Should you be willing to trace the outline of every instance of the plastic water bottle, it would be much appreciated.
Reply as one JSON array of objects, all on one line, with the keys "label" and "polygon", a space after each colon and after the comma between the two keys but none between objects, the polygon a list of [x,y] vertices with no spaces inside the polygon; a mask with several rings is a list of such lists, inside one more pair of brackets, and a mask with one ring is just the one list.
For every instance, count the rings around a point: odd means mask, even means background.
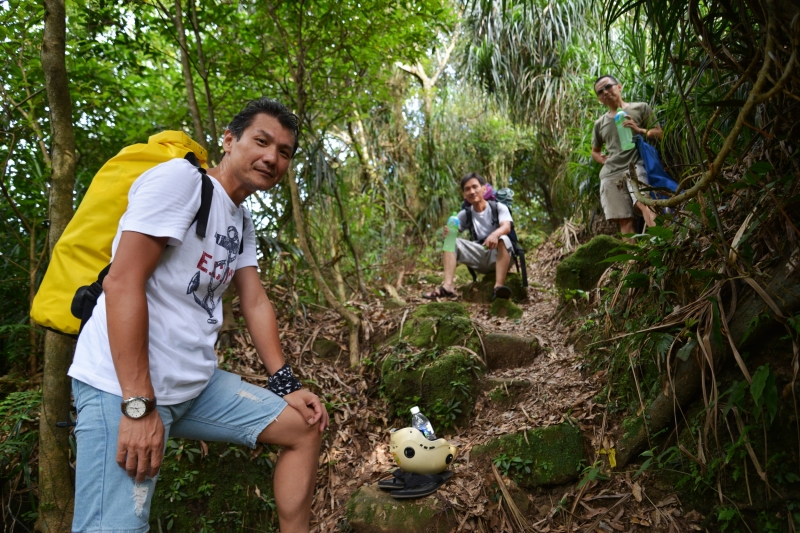
[{"label": "plastic water bottle", "polygon": [[622,151],[625,151],[635,147],[635,145],[632,140],[632,129],[623,126],[623,122],[630,117],[620,108],[618,108],[615,118],[615,123],[619,137]]},{"label": "plastic water bottle", "polygon": [[431,424],[427,417],[421,413],[419,407],[416,406],[411,408],[412,418],[412,426],[420,431],[427,439],[432,441],[437,439]]},{"label": "plastic water bottle", "polygon": [[453,213],[448,220],[447,225],[449,232],[444,241],[442,251],[447,252],[455,252],[456,248],[456,241],[460,225],[457,213]]}]

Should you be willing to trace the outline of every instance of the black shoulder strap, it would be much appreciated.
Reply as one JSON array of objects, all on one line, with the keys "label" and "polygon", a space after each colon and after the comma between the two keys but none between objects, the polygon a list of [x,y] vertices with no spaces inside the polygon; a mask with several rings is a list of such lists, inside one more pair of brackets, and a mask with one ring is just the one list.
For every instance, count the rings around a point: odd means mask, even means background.
[{"label": "black shoulder strap", "polygon": [[243,252],[244,248],[244,235],[246,227],[246,217],[243,216],[243,221],[242,232],[240,240],[239,254],[240,256]]},{"label": "black shoulder strap", "polygon": [[492,227],[496,228],[499,227],[499,212],[498,205],[497,201],[491,200],[487,201],[492,210]]},{"label": "black shoulder strap", "polygon": [[472,209],[470,205],[465,208],[466,218],[466,226],[470,233],[471,239],[473,241],[478,241],[477,235],[474,228]]},{"label": "black shoulder strap", "polygon": [[201,167],[196,155],[192,152],[188,152],[184,158],[197,168],[201,175],[201,204],[192,222],[197,222],[196,229],[196,234],[202,238],[206,238],[206,234],[211,205],[213,197],[213,185],[210,179],[207,175],[206,170]]}]

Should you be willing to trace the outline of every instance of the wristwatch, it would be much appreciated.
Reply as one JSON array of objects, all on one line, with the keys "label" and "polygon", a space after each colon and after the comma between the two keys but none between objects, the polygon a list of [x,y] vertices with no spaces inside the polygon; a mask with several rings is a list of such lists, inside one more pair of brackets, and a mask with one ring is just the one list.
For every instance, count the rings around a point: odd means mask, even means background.
[{"label": "wristwatch", "polygon": [[140,397],[132,397],[122,401],[121,406],[122,413],[129,418],[134,419],[138,419],[142,418],[156,409],[156,398],[147,398],[138,396]]}]

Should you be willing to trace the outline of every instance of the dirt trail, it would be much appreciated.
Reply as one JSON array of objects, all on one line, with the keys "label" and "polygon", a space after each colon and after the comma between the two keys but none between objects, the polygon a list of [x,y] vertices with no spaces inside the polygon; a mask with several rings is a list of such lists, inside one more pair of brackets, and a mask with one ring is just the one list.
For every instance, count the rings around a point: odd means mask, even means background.
[{"label": "dirt trail", "polygon": [[[447,512],[455,513],[460,531],[511,532],[520,531],[500,493],[492,472],[480,472],[470,464],[469,454],[472,447],[500,435],[564,422],[567,416],[580,427],[592,449],[587,451],[590,458],[599,457],[611,479],[591,481],[578,489],[578,483],[547,488],[526,496],[530,503],[524,515],[533,531],[697,531],[698,513],[684,513],[675,494],[650,486],[647,472],[635,479],[636,465],[622,472],[610,470],[607,455],[596,455],[601,448],[610,448],[604,405],[595,402],[604,384],[604,371],[592,372],[580,354],[566,342],[566,328],[559,320],[557,297],[553,287],[554,268],[562,254],[550,243],[545,243],[530,261],[529,301],[521,305],[525,315],[518,321],[489,317],[488,306],[469,305],[471,315],[485,333],[506,333],[537,338],[543,350],[530,366],[487,373],[483,380],[499,378],[530,381],[531,392],[518,398],[517,404],[503,410],[496,407],[484,391],[478,399],[472,424],[441,435],[460,447],[454,478],[430,497],[441,498]],[[379,396],[376,364],[355,372],[347,369],[346,328],[336,313],[323,310],[317,313],[281,319],[281,338],[287,359],[302,378],[314,381],[331,406],[331,427],[323,444],[313,509],[312,532],[337,533],[351,494],[363,484],[376,482],[395,468],[388,451],[389,429],[404,421],[392,420],[390,412]],[[371,339],[382,338],[400,325],[404,310],[386,311],[379,301],[358,304],[366,320]],[[238,336],[239,347],[228,354],[230,369],[257,383],[264,383],[264,373],[247,336]],[[319,359],[309,350],[316,338],[335,340],[341,348],[337,358]],[[417,296],[428,287],[409,287],[405,296],[412,307],[425,302]],[[281,287],[268,287],[274,298],[283,296]],[[504,478],[505,485],[515,491],[513,482]]]}]

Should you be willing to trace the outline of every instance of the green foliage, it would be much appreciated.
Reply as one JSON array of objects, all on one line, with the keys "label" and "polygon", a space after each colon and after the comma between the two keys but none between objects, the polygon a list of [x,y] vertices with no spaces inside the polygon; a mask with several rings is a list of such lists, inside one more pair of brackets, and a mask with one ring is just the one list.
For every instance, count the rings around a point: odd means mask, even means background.
[{"label": "green foliage", "polygon": [[509,457],[506,453],[501,453],[492,460],[494,464],[502,474],[513,479],[519,481],[524,474],[531,474],[532,470],[533,462],[531,459],[524,459],[518,456]]},{"label": "green foliage", "polygon": [[767,364],[759,367],[753,375],[750,391],[756,408],[761,414],[762,419],[769,425],[773,423],[778,407],[778,392],[775,381],[775,377]]}]

